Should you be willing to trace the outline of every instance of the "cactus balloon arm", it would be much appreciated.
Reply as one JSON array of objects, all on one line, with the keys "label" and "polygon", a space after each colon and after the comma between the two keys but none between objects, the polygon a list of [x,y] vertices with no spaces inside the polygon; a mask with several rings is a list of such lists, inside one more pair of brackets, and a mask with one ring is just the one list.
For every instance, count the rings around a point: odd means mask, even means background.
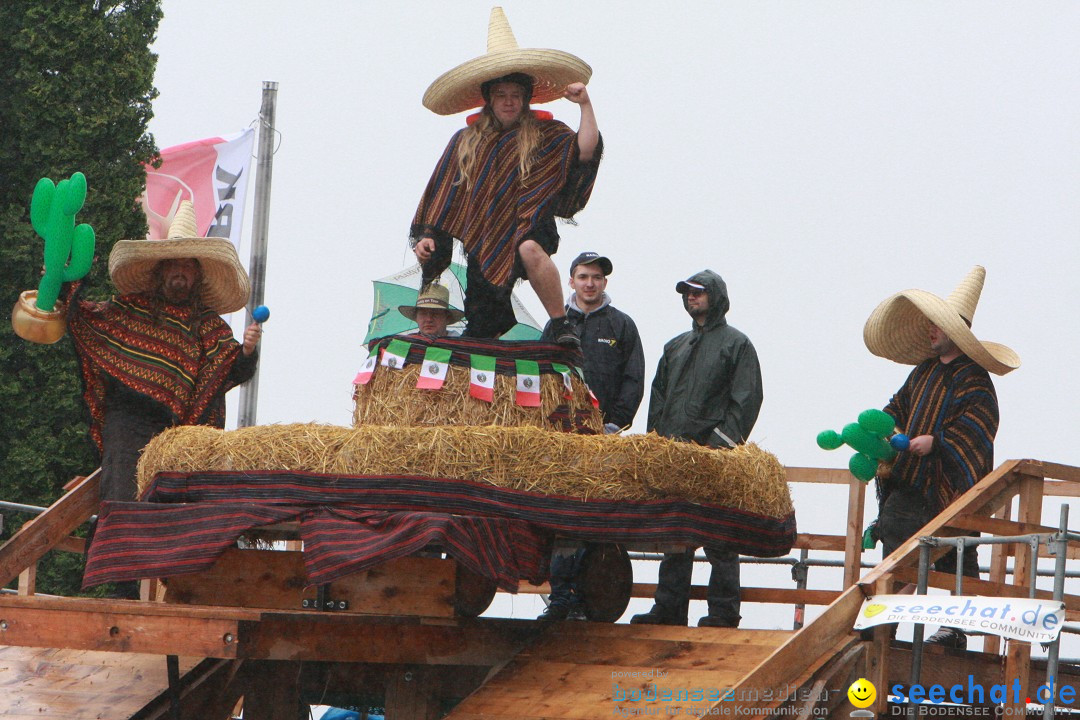
[{"label": "cactus balloon arm", "polygon": [[89,271],[93,261],[96,237],[93,227],[86,223],[82,223],[74,228],[70,258],[69,262],[64,270],[63,277],[64,282],[71,282],[82,279]]}]

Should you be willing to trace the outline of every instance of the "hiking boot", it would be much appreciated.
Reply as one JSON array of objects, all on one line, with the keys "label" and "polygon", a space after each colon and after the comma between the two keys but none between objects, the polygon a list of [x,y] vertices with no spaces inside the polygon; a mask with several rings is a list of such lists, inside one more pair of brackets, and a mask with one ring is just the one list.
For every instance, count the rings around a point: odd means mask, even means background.
[{"label": "hiking boot", "polygon": [[740,621],[717,616],[707,615],[700,618],[698,622],[698,627],[731,628],[737,628]]},{"label": "hiking boot", "polygon": [[571,319],[566,316],[551,319],[551,335],[555,343],[565,347],[580,348],[580,342],[577,324]]},{"label": "hiking boot", "polygon": [[579,605],[576,605],[570,609],[567,620],[584,621],[588,619],[586,614],[584,608]]},{"label": "hiking boot", "polygon": [[572,607],[567,604],[560,603],[558,604],[549,604],[542,614],[537,617],[537,620],[546,621],[560,621],[565,620],[571,615]]},{"label": "hiking boot", "polygon": [[683,626],[687,625],[687,617],[677,618],[664,612],[659,608],[654,606],[649,612],[635,615],[630,619],[630,624],[660,625]]},{"label": "hiking boot", "polygon": [[965,632],[954,628],[947,627],[943,627],[925,640],[925,643],[930,644],[940,645],[944,647],[962,650],[966,650],[967,644],[967,636]]}]

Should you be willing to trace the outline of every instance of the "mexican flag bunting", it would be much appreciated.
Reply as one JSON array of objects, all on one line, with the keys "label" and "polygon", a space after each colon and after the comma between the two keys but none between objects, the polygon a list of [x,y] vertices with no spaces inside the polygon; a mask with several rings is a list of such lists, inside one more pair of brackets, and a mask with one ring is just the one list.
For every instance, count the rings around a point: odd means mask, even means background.
[{"label": "mexican flag bunting", "polygon": [[370,352],[368,357],[353,381],[353,385],[366,385],[371,379],[374,371],[378,363],[379,347],[375,346]]},{"label": "mexican flag bunting", "polygon": [[494,389],[496,360],[494,356],[471,355],[470,396],[488,402],[493,402],[494,396],[493,387]]},{"label": "mexican flag bunting", "polygon": [[552,363],[552,369],[562,375],[564,386],[564,396],[568,398],[572,397],[573,391],[573,387],[571,382],[570,369],[568,366],[556,363]]},{"label": "mexican flag bunting", "polygon": [[393,339],[384,350],[380,364],[398,370],[403,369],[411,344],[403,340],[397,339]]},{"label": "mexican flag bunting", "polygon": [[540,391],[540,372],[538,362],[529,360],[516,360],[516,404],[525,407],[537,407],[541,406]]},{"label": "mexican flag bunting", "polygon": [[590,401],[594,408],[599,408],[599,403],[598,399],[593,392],[588,386],[585,380],[584,373],[581,367],[575,366],[574,370],[585,386],[588,392]]},{"label": "mexican flag bunting", "polygon": [[425,353],[420,374],[417,381],[416,387],[420,389],[438,390],[443,387],[447,374],[452,351],[446,348],[428,347]]}]

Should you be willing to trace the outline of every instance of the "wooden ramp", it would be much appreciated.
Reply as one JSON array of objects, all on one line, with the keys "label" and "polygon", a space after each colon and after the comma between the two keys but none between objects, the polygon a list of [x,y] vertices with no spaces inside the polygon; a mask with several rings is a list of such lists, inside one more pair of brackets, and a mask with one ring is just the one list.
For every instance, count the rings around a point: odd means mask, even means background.
[{"label": "wooden ramp", "polygon": [[[165,691],[168,686],[166,663],[164,656],[139,654],[46,648],[0,646],[0,716],[14,720],[53,718],[80,720],[129,718]],[[196,665],[197,659],[180,658],[180,672],[185,673]]]},{"label": "wooden ramp", "polygon": [[[791,636],[791,632],[566,622],[557,625],[513,658],[446,716],[450,720],[481,720],[547,718],[609,718],[622,712],[640,715],[649,712],[657,714],[700,714]],[[649,693],[661,695],[665,690],[683,694],[683,699],[662,699]]]}]

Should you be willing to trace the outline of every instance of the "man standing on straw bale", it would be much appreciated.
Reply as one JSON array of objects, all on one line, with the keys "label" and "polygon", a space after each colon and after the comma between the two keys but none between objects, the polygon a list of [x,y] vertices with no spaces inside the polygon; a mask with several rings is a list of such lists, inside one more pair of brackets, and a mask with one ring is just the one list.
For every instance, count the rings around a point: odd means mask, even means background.
[{"label": "man standing on straw bale", "polygon": [[[993,445],[1000,418],[996,395],[989,373],[1003,375],[1020,366],[1019,356],[1006,346],[978,340],[970,328],[985,278],[985,269],[977,265],[946,300],[922,290],[905,290],[887,299],[876,308],[864,327],[864,342],[872,353],[899,363],[916,365],[905,382],[883,410],[894,419],[897,427],[910,438],[909,451],[901,453],[888,473],[880,472],[877,481],[879,508],[877,532],[883,543],[883,556],[888,556],[993,468]],[[959,629],[942,628],[927,641],[966,649],[966,635]],[[977,547],[964,548],[963,575],[979,577]],[[957,554],[953,550],[934,564],[938,571],[956,573]]]},{"label": "man standing on straw bale", "polygon": [[[756,421],[763,397],[760,367],[754,346],[744,334],[727,324],[726,315],[730,305],[725,282],[718,274],[706,269],[675,285],[682,298],[684,307],[693,320],[692,330],[667,342],[652,385],[647,430],[669,437],[715,448],[731,448],[745,442]],[[694,547],[684,552],[667,554],[660,565],[653,609],[630,619],[633,624],[687,625]],[[712,567],[707,593],[708,613],[697,624],[706,627],[737,627],[740,620],[741,591],[738,553],[725,548],[704,548]]]},{"label": "man standing on straw bale", "polygon": [[[450,264],[453,239],[460,240],[467,255],[467,278],[464,308],[467,319],[466,337],[496,338],[516,323],[509,295],[516,280],[527,277],[553,322],[553,338],[562,345],[577,346],[575,327],[565,314],[559,273],[550,257],[558,250],[559,238],[554,218],[570,219],[588,203],[603,147],[586,86],[592,69],[578,57],[556,50],[519,48],[501,7],[491,12],[487,53],[444,73],[426,90],[423,105],[441,116],[481,107],[451,139],[428,184],[414,218],[410,232],[415,255],[422,264],[424,285],[439,276]],[[547,113],[530,110],[530,105],[548,102],[563,97],[580,106],[580,122],[577,134]]]},{"label": "man standing on straw bale", "polygon": [[106,302],[72,302],[67,320],[78,356],[90,418],[90,434],[102,455],[101,500],[132,501],[136,496],[136,466],[140,452],[153,436],[170,426],[198,424],[225,427],[224,392],[250,378],[255,371],[261,327],[255,322],[245,330],[243,345],[233,338],[232,330],[219,315],[243,309],[251,292],[248,277],[232,244],[224,238],[198,237],[194,211],[189,201],[181,202],[165,239],[119,240],[109,256],[110,277],[121,294]]},{"label": "man standing on straw bale", "polygon": [[[607,280],[613,269],[611,261],[595,252],[588,251],[580,254],[571,264],[569,286],[573,291],[566,306],[566,313],[578,327],[582,344],[585,380],[597,398],[607,433],[617,433],[632,423],[643,395],[644,375],[644,358],[639,335],[635,323],[629,316],[613,307],[606,292]],[[552,559],[550,578],[551,591],[548,606],[540,619],[559,619],[583,617],[583,599],[574,582],[584,550],[567,553],[557,552]],[[550,322],[543,339],[552,339]]]}]

